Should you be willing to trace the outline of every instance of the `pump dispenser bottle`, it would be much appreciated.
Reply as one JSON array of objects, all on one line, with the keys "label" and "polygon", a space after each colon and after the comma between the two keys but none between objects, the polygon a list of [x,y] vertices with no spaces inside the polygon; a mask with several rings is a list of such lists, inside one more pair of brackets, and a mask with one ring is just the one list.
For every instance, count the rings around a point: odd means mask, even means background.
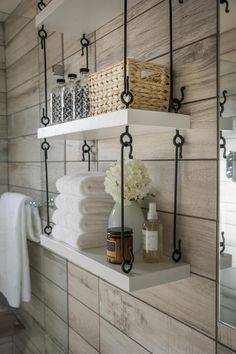
[{"label": "pump dispenser bottle", "polygon": [[143,232],[142,230],[143,238],[143,261],[150,263],[158,262],[161,260],[163,253],[163,237],[162,232],[163,234],[162,225],[158,218],[158,214],[156,210],[156,203],[154,202],[149,203],[149,208],[147,216],[147,219],[143,225]]}]

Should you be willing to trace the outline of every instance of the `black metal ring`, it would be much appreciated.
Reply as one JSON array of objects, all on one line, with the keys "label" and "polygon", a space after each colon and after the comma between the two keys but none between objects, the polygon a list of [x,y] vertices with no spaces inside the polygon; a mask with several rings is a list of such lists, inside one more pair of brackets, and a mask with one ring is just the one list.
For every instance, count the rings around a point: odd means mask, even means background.
[{"label": "black metal ring", "polygon": [[122,269],[124,273],[129,274],[133,267],[134,257],[134,255],[132,249],[132,247],[130,247],[129,251],[131,259],[129,260],[123,260],[122,265]]},{"label": "black metal ring", "polygon": [[[174,137],[173,140],[173,144],[177,147],[181,147],[183,146],[185,141],[183,136],[179,134],[179,132],[177,132],[177,133]],[[177,140],[179,139],[180,141]]]},{"label": "black metal ring", "polygon": [[[133,159],[133,148],[132,144],[133,142],[133,138],[131,134],[129,132],[129,128],[130,127],[126,126],[125,132],[120,135],[120,142],[123,147],[130,147],[129,158],[132,159]],[[127,136],[128,140],[124,140]]]},{"label": "black metal ring", "polygon": [[42,41],[43,40],[47,38],[47,33],[44,28],[44,26],[43,24],[41,28],[38,32],[38,34]]},{"label": "black metal ring", "polygon": [[41,145],[41,149],[44,151],[48,151],[50,148],[50,144],[45,140]]},{"label": "black metal ring", "polygon": [[42,1],[44,0],[40,0],[40,1],[37,5],[38,8],[41,12],[46,6],[46,4]]},{"label": "black metal ring", "polygon": [[90,43],[89,41],[85,36],[85,34],[83,34],[83,36],[80,41],[80,42],[83,48],[84,47],[88,47]]},{"label": "black metal ring", "polygon": [[121,97],[120,95],[122,103],[126,106],[127,109],[131,103],[132,104],[134,100],[134,98],[133,94],[129,91],[125,92],[127,91],[123,91],[121,94]]},{"label": "black metal ring", "polygon": [[44,229],[45,234],[47,234],[49,236],[50,235],[52,231],[52,227],[49,225],[47,225]]},{"label": "black metal ring", "polygon": [[48,118],[46,115],[43,115],[41,118],[41,123],[46,127],[50,122],[49,116]]}]

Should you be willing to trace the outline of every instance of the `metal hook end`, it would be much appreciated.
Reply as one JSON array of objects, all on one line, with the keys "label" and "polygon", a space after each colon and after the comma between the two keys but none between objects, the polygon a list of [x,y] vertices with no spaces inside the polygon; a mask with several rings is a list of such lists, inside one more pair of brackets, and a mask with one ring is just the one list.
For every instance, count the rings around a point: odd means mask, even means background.
[{"label": "metal hook end", "polygon": [[172,257],[173,261],[177,263],[179,262],[182,256],[181,245],[181,240],[179,240],[178,243],[178,248],[173,250]]},{"label": "metal hook end", "polygon": [[123,260],[122,267],[122,271],[127,274],[131,272],[129,271],[131,271],[133,267],[134,257],[133,251],[131,246],[129,249],[130,256],[130,260]]}]

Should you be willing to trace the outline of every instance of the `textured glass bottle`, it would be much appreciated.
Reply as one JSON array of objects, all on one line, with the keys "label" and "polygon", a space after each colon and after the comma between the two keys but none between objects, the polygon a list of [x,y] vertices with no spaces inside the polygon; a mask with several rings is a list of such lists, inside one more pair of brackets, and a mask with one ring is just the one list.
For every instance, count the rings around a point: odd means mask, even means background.
[{"label": "textured glass bottle", "polygon": [[160,261],[162,257],[163,253],[163,237],[162,232],[163,234],[162,226],[159,220],[158,219],[158,215],[156,209],[156,203],[150,203],[149,205],[149,209],[147,217],[147,219],[143,225],[143,258],[145,262],[152,263]]},{"label": "textured glass bottle", "polygon": [[51,124],[55,124],[60,123],[64,121],[64,98],[65,80],[63,79],[57,79],[57,85],[51,90],[50,97],[50,114],[51,112],[50,122]]},{"label": "textured glass bottle", "polygon": [[64,93],[64,121],[71,121],[75,119],[76,118],[75,109],[75,97],[76,85],[76,81],[77,75],[75,74],[68,74],[68,81],[65,86]]},{"label": "textured glass bottle", "polygon": [[80,71],[80,91],[79,96],[80,114],[80,118],[85,118],[89,116],[90,111],[89,92],[88,77],[89,73],[89,69],[87,68],[81,68]]}]

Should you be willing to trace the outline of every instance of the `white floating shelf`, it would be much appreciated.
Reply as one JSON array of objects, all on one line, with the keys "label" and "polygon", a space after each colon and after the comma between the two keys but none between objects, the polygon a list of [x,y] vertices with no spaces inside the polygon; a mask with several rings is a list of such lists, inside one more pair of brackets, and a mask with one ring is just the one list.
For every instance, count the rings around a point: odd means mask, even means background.
[{"label": "white floating shelf", "polygon": [[119,137],[122,132],[124,132],[126,126],[128,125],[130,129],[130,132],[133,136],[140,135],[154,134],[161,130],[182,129],[190,129],[190,116],[186,115],[164,112],[148,111],[129,109],[122,110],[77,120],[50,126],[38,129],[38,139],[60,137],[67,138],[71,140],[94,140]]},{"label": "white floating shelf", "polygon": [[134,266],[131,273],[128,275],[122,272],[120,265],[114,265],[107,262],[106,257],[106,248],[96,248],[83,251],[79,251],[65,244],[50,237],[42,235],[41,238],[41,245],[46,248],[71,262],[88,271],[119,288],[125,291],[130,292],[176,281],[190,277],[190,265],[181,262],[176,263],[167,258],[161,263],[152,264],[144,263],[140,254],[135,255],[135,259]]},{"label": "white floating shelf", "polygon": [[[36,27],[43,25],[47,28],[53,31],[57,31],[69,34],[82,36],[83,33],[87,34],[91,33],[99,28],[112,19],[123,13],[123,0],[52,0],[36,17]],[[141,0],[129,0],[128,3],[129,8],[137,4]]]}]

